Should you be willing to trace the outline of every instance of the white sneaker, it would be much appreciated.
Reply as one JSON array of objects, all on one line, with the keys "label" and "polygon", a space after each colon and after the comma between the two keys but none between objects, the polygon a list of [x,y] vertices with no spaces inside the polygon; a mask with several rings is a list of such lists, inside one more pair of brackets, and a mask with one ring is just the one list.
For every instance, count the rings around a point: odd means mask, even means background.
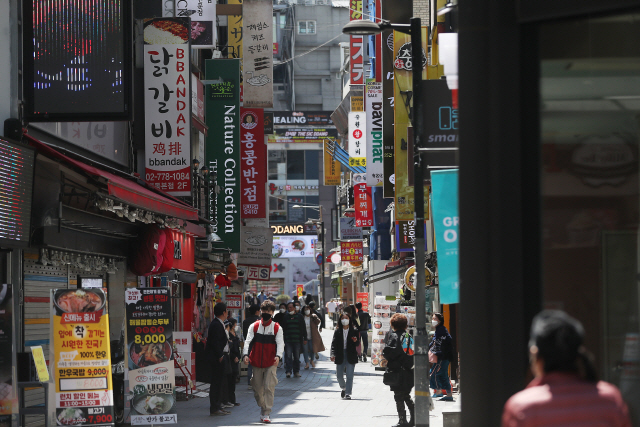
[{"label": "white sneaker", "polygon": [[271,423],[270,416],[268,415],[261,415],[261,421],[264,423]]}]

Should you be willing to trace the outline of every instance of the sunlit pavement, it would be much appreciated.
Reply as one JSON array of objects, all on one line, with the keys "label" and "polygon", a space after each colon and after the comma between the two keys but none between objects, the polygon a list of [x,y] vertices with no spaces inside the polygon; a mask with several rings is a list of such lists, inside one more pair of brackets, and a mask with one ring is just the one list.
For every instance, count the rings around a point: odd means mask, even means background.
[{"label": "sunlit pavement", "polygon": [[[329,360],[329,351],[333,330],[324,329],[322,335],[327,350],[321,354],[315,369],[304,370],[304,363],[301,364],[301,378],[286,378],[284,369],[278,368],[279,383],[276,388],[274,405],[271,416],[272,424],[311,426],[351,427],[365,423],[366,427],[391,426],[398,422],[393,394],[388,387],[382,384],[382,371],[376,371],[370,363],[360,363],[356,364],[352,400],[342,400],[335,374],[335,364]],[[240,406],[228,409],[232,414],[224,416],[209,416],[209,398],[194,398],[184,402],[177,402],[178,418],[178,425],[194,427],[217,425],[224,426],[240,426],[260,424],[260,410],[256,404],[252,391],[248,389],[246,377],[242,377],[240,382],[236,386],[236,396]],[[455,402],[441,402],[436,400],[436,410],[430,413],[430,426],[443,427],[442,411],[460,411],[460,395],[454,394]]]}]

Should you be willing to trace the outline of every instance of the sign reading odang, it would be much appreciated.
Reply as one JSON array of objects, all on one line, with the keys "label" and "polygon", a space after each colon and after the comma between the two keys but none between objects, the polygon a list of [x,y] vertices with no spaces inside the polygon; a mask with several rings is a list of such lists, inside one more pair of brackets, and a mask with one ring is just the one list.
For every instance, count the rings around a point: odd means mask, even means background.
[{"label": "sign reading odang", "polygon": [[366,167],[367,179],[367,185],[371,187],[380,186],[383,184],[383,96],[382,83],[369,80],[367,80],[365,99],[367,119]]},{"label": "sign reading odang", "polygon": [[[350,36],[350,81],[352,85],[365,85],[364,72],[364,36]],[[362,19],[363,1],[361,0],[350,0],[351,9],[350,20],[358,20]]]},{"label": "sign reading odang", "polygon": [[348,127],[349,159],[349,166],[366,166],[366,113],[362,112],[348,112]]},{"label": "sign reading odang", "polygon": [[240,108],[240,118],[241,176],[241,218],[266,218],[266,207],[267,157],[266,145],[264,141],[263,109],[256,109]]},{"label": "sign reading odang", "polygon": [[243,0],[243,65],[244,87],[243,106],[251,108],[273,108],[273,102],[273,23],[273,2],[269,0]]},{"label": "sign reading odang", "polygon": [[189,57],[190,53],[189,36],[189,18],[176,18],[169,21],[164,17],[144,20],[144,81],[145,121],[145,175],[146,181],[157,188],[177,196],[189,196],[191,192],[191,172],[190,131],[191,127]]}]

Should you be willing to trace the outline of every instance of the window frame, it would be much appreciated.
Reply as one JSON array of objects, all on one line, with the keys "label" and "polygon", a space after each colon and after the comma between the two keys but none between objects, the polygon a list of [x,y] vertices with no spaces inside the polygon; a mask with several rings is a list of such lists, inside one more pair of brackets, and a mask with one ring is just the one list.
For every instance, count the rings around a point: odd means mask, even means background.
[{"label": "window frame", "polygon": [[[298,35],[317,35],[317,20],[298,20],[296,26]],[[309,33],[308,30],[308,23],[312,21],[314,29],[313,33]],[[305,32],[301,32],[300,29],[301,29],[300,24],[303,24],[301,23],[305,23]]]}]

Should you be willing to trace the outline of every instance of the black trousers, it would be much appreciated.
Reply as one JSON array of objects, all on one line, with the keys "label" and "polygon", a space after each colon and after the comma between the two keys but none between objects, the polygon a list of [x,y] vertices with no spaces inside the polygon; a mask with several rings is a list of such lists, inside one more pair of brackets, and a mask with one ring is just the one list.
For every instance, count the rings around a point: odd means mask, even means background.
[{"label": "black trousers", "polygon": [[411,398],[410,391],[394,391],[394,399],[396,403],[397,410],[399,415],[406,415],[405,403],[410,412],[414,407],[414,403]]},{"label": "black trousers", "polygon": [[237,375],[232,373],[227,375],[227,393],[228,399],[225,401],[227,402],[235,404],[236,402],[235,387],[236,389],[236,381]]},{"label": "black trousers", "polygon": [[209,391],[210,407],[210,413],[214,412],[221,409],[222,397],[221,393],[222,391],[222,383],[227,381],[223,381],[223,379],[226,379],[224,373],[224,365],[216,359],[211,365],[210,387]]}]

